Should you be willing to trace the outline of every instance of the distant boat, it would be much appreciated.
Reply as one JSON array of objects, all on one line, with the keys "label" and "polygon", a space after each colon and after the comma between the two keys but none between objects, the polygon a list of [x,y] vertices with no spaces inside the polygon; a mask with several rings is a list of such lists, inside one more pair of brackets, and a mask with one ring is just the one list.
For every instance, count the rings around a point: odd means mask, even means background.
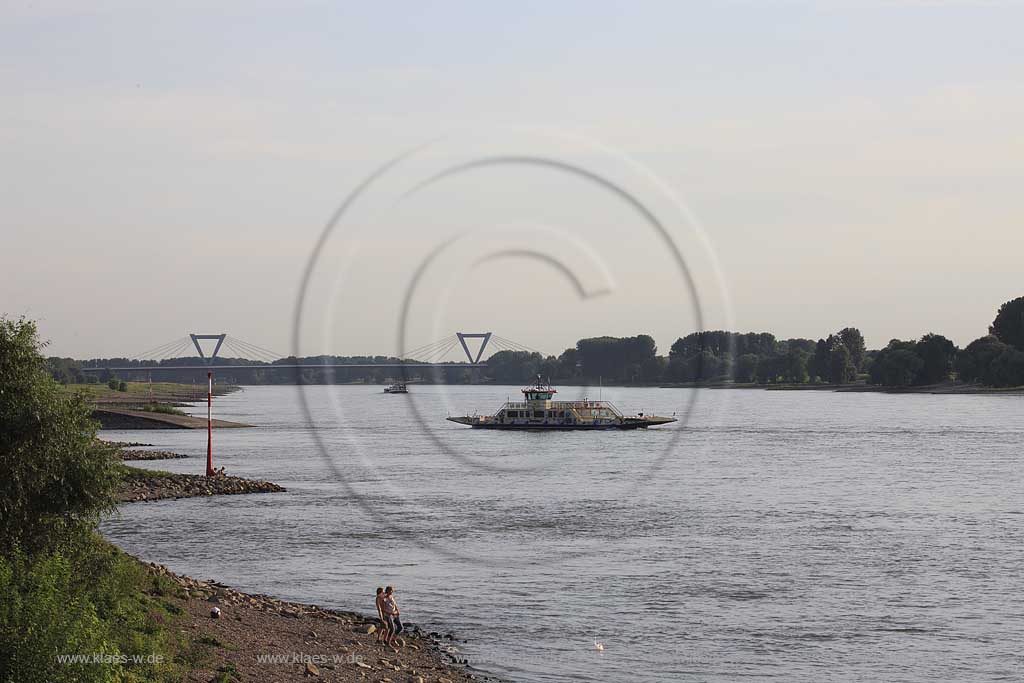
[{"label": "distant boat", "polygon": [[522,389],[525,400],[521,402],[506,402],[494,415],[478,416],[447,417],[450,421],[476,428],[493,429],[559,430],[632,429],[661,425],[678,421],[674,418],[640,414],[629,416],[625,415],[608,401],[555,401],[551,399],[557,391],[548,384],[543,384],[539,377],[535,385]]},{"label": "distant boat", "polygon": [[384,388],[384,393],[395,394],[405,394],[409,393],[406,384],[403,382],[396,382]]}]

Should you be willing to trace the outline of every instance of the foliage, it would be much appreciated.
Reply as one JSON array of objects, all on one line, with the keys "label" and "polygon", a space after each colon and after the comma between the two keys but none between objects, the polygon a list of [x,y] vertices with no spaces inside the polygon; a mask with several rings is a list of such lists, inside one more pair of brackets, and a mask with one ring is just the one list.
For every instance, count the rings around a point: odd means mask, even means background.
[{"label": "foliage", "polygon": [[850,350],[843,341],[843,334],[853,343],[858,345],[861,363],[863,359],[863,338],[857,328],[847,328],[838,334],[830,335],[825,339],[819,339],[811,356],[808,363],[809,375],[811,379],[829,383],[841,384],[850,382],[855,379],[859,366]]},{"label": "foliage", "polygon": [[117,391],[122,392],[127,392],[128,390],[128,386],[126,382],[125,381],[121,381],[117,383]]},{"label": "foliage", "polygon": [[48,371],[34,323],[29,321],[0,319],[0,550],[19,546],[30,552],[58,543],[68,535],[94,523],[102,512],[112,509],[119,471],[112,449],[95,440],[97,425],[90,418],[91,409],[80,393],[63,391]]},{"label": "foliage", "polygon": [[[57,550],[33,555],[17,547],[0,558],[0,643],[0,680],[38,683],[177,680],[181,675],[172,662],[180,645],[163,624],[174,618],[150,594],[177,590],[168,580],[148,575],[138,562],[98,538],[88,534]],[[63,655],[95,655],[106,660],[99,663],[59,661]]]},{"label": "foliage", "polygon": [[1024,351],[1024,297],[1019,297],[1001,305],[993,322],[989,329],[990,334],[995,336],[1004,343],[1014,347],[1018,350]]},{"label": "foliage", "polygon": [[119,391],[119,384],[118,380],[112,378],[107,381],[107,387],[113,391]]},{"label": "foliage", "polygon": [[103,682],[121,680],[120,666],[98,666],[91,663],[66,663],[57,661],[58,656],[94,653],[111,657],[120,653],[105,637],[94,604],[82,598],[73,582],[73,574],[67,559],[59,555],[44,555],[34,562],[20,550],[0,558],[0,591],[5,597],[0,603],[0,640],[4,645],[0,650],[0,676],[5,680],[46,683],[61,681]]},{"label": "foliage", "polygon": [[941,335],[930,333],[923,336],[916,345],[915,352],[923,361],[923,365],[915,381],[919,384],[932,384],[948,380],[957,354],[957,349],[953,342]]},{"label": "foliage", "polygon": [[866,351],[866,347],[864,338],[862,334],[857,328],[852,327],[848,327],[839,331],[836,335],[849,352],[855,371],[859,371],[862,369]]},{"label": "foliage", "polygon": [[47,359],[47,368],[53,378],[60,383],[65,385],[86,382],[86,374],[81,371],[79,362],[70,358],[51,357]]},{"label": "foliage", "polygon": [[739,356],[735,365],[735,372],[734,377],[737,382],[748,383],[755,381],[757,374],[760,358],[757,354],[749,353]]},{"label": "foliage", "polygon": [[178,408],[164,403],[151,402],[142,407],[143,411],[163,414],[176,415],[182,416],[188,414]]},{"label": "foliage", "polygon": [[756,379],[759,383],[767,384],[776,383],[804,383],[808,381],[808,361],[810,354],[797,346],[793,346],[787,350],[778,352],[760,360],[757,370]]},{"label": "foliage", "polygon": [[776,348],[776,339],[771,333],[740,333],[718,330],[692,333],[677,340],[670,349],[670,360],[675,357],[691,358],[702,353],[708,353],[720,358],[726,356],[740,356],[748,354],[763,356],[772,353]]},{"label": "foliage", "polygon": [[487,361],[488,371],[496,383],[503,384],[525,384],[534,380],[541,371],[541,364],[544,359],[541,354],[534,352],[504,350],[493,354]]},{"label": "foliage", "polygon": [[888,346],[877,354],[871,366],[870,377],[872,383],[887,386],[908,386],[914,384],[925,364],[921,358],[914,350],[915,343],[892,340]]},{"label": "foliage", "polygon": [[960,380],[967,382],[978,382],[989,385],[997,385],[997,379],[994,373],[994,361],[1010,347],[993,335],[988,335],[973,341],[959,353],[955,362],[956,371]]},{"label": "foliage", "polygon": [[600,379],[605,381],[631,383],[641,379],[644,369],[656,355],[657,350],[653,338],[648,335],[639,335],[634,337],[619,338],[615,337],[599,337],[578,340],[576,347],[582,374],[593,382]]},{"label": "foliage", "polygon": [[993,385],[999,387],[1007,387],[1024,386],[1024,352],[1011,347],[1008,348],[994,360],[991,371],[994,379]]}]

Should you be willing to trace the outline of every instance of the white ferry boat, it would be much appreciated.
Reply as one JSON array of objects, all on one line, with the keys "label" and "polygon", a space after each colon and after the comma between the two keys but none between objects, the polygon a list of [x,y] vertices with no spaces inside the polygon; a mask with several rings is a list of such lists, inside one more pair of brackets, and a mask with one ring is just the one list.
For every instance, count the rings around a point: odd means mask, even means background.
[{"label": "white ferry boat", "polygon": [[384,393],[395,394],[407,394],[408,390],[406,384],[403,382],[396,382],[384,388]]},{"label": "white ferry boat", "polygon": [[489,429],[568,430],[603,429],[629,429],[644,428],[675,422],[676,418],[639,414],[628,416],[623,414],[610,402],[601,400],[565,401],[551,400],[557,390],[539,380],[535,385],[521,390],[525,400],[520,402],[506,402],[494,415],[447,417],[450,421],[476,428]]}]

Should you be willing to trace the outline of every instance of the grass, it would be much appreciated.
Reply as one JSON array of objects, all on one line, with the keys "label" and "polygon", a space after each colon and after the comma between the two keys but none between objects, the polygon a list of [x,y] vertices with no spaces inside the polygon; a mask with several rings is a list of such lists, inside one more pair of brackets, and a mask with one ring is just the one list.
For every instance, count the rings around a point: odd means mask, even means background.
[{"label": "grass", "polygon": [[152,402],[140,408],[142,411],[149,412],[173,415],[186,416],[187,414],[178,408],[170,405]]},{"label": "grass", "polygon": [[241,674],[233,664],[228,662],[217,669],[217,674],[211,679],[211,683],[232,683],[242,680]]},{"label": "grass", "polygon": [[[181,402],[206,399],[206,384],[190,384],[167,382],[126,382],[127,391],[123,392],[109,388],[106,383],[96,384],[73,384],[63,385],[66,390],[83,393],[88,399],[93,401],[138,403],[144,401],[162,401]],[[214,384],[214,395],[222,395],[237,390],[237,386]]]},{"label": "grass", "polygon": [[[205,400],[207,386],[168,382],[127,382],[125,392],[109,388],[108,384],[73,384],[63,385],[64,391],[82,394],[87,401],[97,407],[134,410],[178,416],[188,416],[185,412],[179,409],[175,404]],[[236,391],[238,387],[231,385],[214,385],[214,394],[219,396]]]},{"label": "grass", "polygon": [[212,635],[207,634],[202,636],[198,638],[195,642],[199,644],[206,645],[214,647],[224,647],[224,643],[222,643],[219,639]]},{"label": "grass", "polygon": [[156,477],[170,477],[177,476],[173,473],[167,471],[136,467],[128,465],[122,465],[125,480],[136,479],[144,479]]},{"label": "grass", "polygon": [[[160,683],[183,680],[189,669],[210,656],[204,639],[190,640],[182,630],[188,615],[173,599],[186,597],[182,588],[170,578],[149,572],[144,565],[95,534],[89,534],[81,540],[37,557],[18,552],[0,557],[0,589],[5,597],[0,607],[0,668],[5,680],[103,683],[117,681],[136,683],[155,681]],[[60,654],[97,653],[121,659],[101,664],[69,664],[58,661]]]}]

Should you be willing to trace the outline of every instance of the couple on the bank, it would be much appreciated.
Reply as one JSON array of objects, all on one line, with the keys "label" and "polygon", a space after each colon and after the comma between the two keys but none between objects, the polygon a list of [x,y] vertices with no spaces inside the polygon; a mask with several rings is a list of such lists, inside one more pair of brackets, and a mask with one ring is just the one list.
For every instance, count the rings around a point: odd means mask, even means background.
[{"label": "couple on the bank", "polygon": [[388,585],[385,589],[379,586],[376,590],[376,608],[381,621],[381,626],[377,633],[377,644],[384,642],[397,652],[396,638],[398,634],[403,632],[404,628],[400,616],[400,611],[395,601],[393,587]]}]

